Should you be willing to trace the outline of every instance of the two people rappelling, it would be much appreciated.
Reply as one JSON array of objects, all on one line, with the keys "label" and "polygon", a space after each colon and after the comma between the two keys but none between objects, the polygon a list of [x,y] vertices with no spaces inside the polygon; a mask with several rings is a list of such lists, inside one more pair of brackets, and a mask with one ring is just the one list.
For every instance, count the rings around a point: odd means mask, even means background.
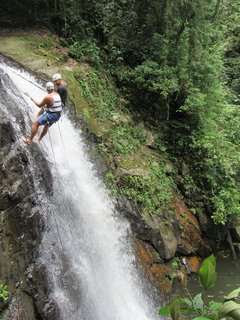
[{"label": "two people rappelling", "polygon": [[61,116],[62,108],[66,105],[67,95],[67,90],[65,86],[62,81],[61,74],[55,74],[52,78],[55,83],[57,87],[57,91],[55,91],[54,82],[47,82],[46,87],[48,93],[41,102],[39,102],[32,98],[30,98],[35,104],[37,106],[41,109],[38,114],[38,119],[33,123],[30,136],[26,136],[22,137],[23,141],[28,144],[31,144],[40,126],[44,125],[44,127],[38,139],[39,143],[47,133],[50,126],[55,123],[59,120]]}]

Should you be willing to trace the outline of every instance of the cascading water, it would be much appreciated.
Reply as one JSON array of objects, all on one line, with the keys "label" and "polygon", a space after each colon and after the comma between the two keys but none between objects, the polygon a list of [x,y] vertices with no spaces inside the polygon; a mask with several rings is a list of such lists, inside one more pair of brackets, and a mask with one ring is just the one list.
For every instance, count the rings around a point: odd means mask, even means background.
[{"label": "cascading water", "polygon": [[[151,291],[146,283],[141,278],[137,269],[135,258],[128,240],[130,232],[128,223],[120,217],[108,195],[107,191],[95,171],[93,163],[88,158],[81,134],[73,125],[67,115],[63,115],[59,123],[52,126],[40,147],[51,165],[54,178],[54,193],[42,204],[52,213],[44,218],[49,228],[44,232],[40,252],[39,263],[46,265],[48,274],[49,284],[52,289],[52,298],[58,303],[62,320],[148,320],[159,319],[153,299],[146,291]],[[38,109],[23,92],[27,92],[40,101],[45,94],[43,89],[38,88],[39,84],[30,74],[2,63],[0,67],[7,73],[23,96],[29,106],[29,110],[23,110],[27,118],[27,113],[32,110],[36,114]]]}]

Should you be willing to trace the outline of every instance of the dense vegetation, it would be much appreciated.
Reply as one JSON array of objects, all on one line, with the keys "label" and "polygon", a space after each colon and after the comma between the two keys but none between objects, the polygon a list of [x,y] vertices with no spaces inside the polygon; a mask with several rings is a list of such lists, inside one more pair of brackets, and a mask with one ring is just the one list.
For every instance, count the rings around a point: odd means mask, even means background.
[{"label": "dense vegetation", "polygon": [[188,294],[188,298],[175,298],[168,306],[160,308],[159,315],[164,315],[162,316],[170,315],[172,320],[186,319],[186,315],[190,316],[194,320],[219,320],[234,319],[238,320],[240,315],[240,306],[237,302],[240,292],[240,287],[234,290],[224,297],[223,304],[212,300],[208,302],[206,300],[207,294],[207,289],[214,287],[216,282],[217,277],[216,266],[216,260],[214,256],[210,256],[204,260],[199,271],[199,281],[204,291],[198,294],[194,298],[187,289]]},{"label": "dense vegetation", "polygon": [[[19,20],[15,20],[18,24],[32,25],[45,23],[53,28],[62,38],[63,43],[69,46],[71,55],[78,60],[92,64],[96,69],[107,68],[115,78],[117,84],[128,102],[125,107],[138,117],[144,120],[146,125],[159,134],[159,146],[166,149],[172,160],[181,172],[184,162],[189,169],[185,175],[186,185],[190,185],[184,196],[191,198],[200,198],[193,195],[201,195],[200,201],[193,204],[197,211],[209,211],[217,224],[234,223],[240,215],[239,171],[240,165],[240,120],[238,90],[240,89],[240,62],[239,58],[240,44],[239,38],[240,6],[237,0],[110,0],[57,0],[53,3],[47,0],[25,1],[23,5],[18,1],[12,0],[0,5],[4,23],[7,25],[13,15],[18,14]],[[128,144],[118,142],[126,135],[133,137],[131,147],[141,144],[142,134],[127,127],[113,131],[113,145],[116,153],[132,152]],[[138,200],[138,194],[144,194],[144,182],[147,186],[149,181],[139,181],[136,177],[128,181],[129,189],[127,195],[141,202],[142,198]],[[131,185],[138,185],[139,193],[133,195]],[[146,194],[146,200],[153,195]],[[159,178],[158,173],[154,175]]]}]

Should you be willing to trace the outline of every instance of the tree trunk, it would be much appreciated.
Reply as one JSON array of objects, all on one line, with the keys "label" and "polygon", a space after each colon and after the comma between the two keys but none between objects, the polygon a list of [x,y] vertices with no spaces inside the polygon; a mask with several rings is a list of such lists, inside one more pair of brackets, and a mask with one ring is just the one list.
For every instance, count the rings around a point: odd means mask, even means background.
[{"label": "tree trunk", "polygon": [[234,261],[237,261],[237,257],[235,249],[233,244],[232,239],[229,228],[227,231],[227,240],[229,244],[231,252],[232,252],[233,257]]}]

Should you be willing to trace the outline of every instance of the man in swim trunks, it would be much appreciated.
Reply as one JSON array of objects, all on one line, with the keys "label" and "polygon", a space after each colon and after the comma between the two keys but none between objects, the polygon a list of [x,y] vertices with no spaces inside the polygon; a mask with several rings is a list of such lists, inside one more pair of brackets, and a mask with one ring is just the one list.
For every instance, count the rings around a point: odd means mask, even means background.
[{"label": "man in swim trunks", "polygon": [[47,82],[46,87],[46,89],[48,93],[49,94],[45,96],[41,102],[39,102],[32,98],[29,98],[40,108],[44,108],[45,112],[33,123],[30,136],[23,137],[23,141],[26,143],[31,144],[33,141],[33,139],[37,132],[39,127],[43,125],[44,127],[38,140],[40,142],[47,132],[49,127],[60,119],[61,115],[62,108],[62,104],[60,96],[58,93],[54,91],[54,84],[51,82]]}]

